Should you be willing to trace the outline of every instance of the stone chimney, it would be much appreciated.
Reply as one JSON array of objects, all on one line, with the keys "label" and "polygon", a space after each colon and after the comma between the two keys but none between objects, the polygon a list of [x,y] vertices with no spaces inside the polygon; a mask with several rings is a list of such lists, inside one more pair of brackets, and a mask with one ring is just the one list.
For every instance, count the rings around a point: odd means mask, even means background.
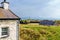
[{"label": "stone chimney", "polygon": [[5,0],[2,2],[1,3],[3,8],[5,9],[9,9],[9,2],[5,2],[7,1]]}]

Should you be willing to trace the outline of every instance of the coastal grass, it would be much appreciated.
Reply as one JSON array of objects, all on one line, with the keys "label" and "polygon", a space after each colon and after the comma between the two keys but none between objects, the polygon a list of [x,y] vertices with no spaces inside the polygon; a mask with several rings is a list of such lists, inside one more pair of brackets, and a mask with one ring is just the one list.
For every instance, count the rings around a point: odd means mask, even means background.
[{"label": "coastal grass", "polygon": [[60,40],[60,26],[52,25],[54,26],[49,26],[36,24],[31,23],[33,24],[20,24],[20,31],[19,35],[20,33],[19,37],[20,35],[20,40]]}]

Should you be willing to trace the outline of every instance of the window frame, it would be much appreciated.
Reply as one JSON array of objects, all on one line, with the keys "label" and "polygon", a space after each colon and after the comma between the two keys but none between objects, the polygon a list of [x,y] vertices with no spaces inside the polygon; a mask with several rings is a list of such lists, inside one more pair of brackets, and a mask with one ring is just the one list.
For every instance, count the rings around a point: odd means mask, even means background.
[{"label": "window frame", "polygon": [[[5,38],[9,36],[9,31],[9,27],[1,27],[0,29],[1,31],[0,36],[1,38]],[[7,35],[2,35],[3,31],[2,30],[3,28],[7,28],[8,30],[6,31],[7,33]]]}]

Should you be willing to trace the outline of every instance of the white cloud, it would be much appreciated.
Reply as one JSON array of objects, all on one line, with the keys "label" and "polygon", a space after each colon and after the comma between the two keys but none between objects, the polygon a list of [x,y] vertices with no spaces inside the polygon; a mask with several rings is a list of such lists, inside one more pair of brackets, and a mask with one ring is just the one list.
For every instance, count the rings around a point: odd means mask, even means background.
[{"label": "white cloud", "polygon": [[60,0],[52,0],[47,4],[51,5],[55,5],[60,3]]},{"label": "white cloud", "polygon": [[[15,0],[11,2],[16,6],[14,6],[15,11],[14,12],[17,11],[17,13],[23,12],[20,14],[20,16],[36,16],[36,17],[38,16],[43,18],[59,18],[60,19],[60,0],[50,0],[48,1],[48,0],[19,0],[19,2],[17,0],[16,1]],[[14,1],[19,3],[14,3]],[[16,10],[16,9],[18,9]],[[19,4],[20,3],[20,4]],[[13,7],[12,8],[13,8]],[[18,10],[18,11],[17,11]],[[19,14],[18,15],[19,15]],[[32,14],[32,15],[31,15]]]},{"label": "white cloud", "polygon": [[46,4],[49,6],[44,7],[42,11],[46,14],[47,14],[47,17],[55,18],[59,18],[60,20],[60,0],[52,0]]}]

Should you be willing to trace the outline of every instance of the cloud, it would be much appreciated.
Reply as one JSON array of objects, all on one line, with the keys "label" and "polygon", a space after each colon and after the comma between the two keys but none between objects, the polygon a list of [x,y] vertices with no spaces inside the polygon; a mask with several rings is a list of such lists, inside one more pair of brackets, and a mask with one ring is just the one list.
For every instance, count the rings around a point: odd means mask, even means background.
[{"label": "cloud", "polygon": [[52,5],[56,5],[60,3],[60,0],[51,0],[48,4]]},{"label": "cloud", "polygon": [[[10,7],[12,10],[13,11],[18,15],[22,17],[24,16],[25,18],[25,16],[33,18],[32,17],[32,16],[36,17],[49,18],[56,18],[60,19],[60,0],[12,0],[14,1],[9,0],[10,2],[11,7],[10,5]],[[12,8],[12,6],[13,6],[13,7]]]},{"label": "cloud", "polygon": [[41,10],[45,13],[45,16],[42,17],[44,17],[48,18],[47,17],[55,18],[59,18],[60,20],[60,0],[52,0],[46,4],[48,5]]}]

